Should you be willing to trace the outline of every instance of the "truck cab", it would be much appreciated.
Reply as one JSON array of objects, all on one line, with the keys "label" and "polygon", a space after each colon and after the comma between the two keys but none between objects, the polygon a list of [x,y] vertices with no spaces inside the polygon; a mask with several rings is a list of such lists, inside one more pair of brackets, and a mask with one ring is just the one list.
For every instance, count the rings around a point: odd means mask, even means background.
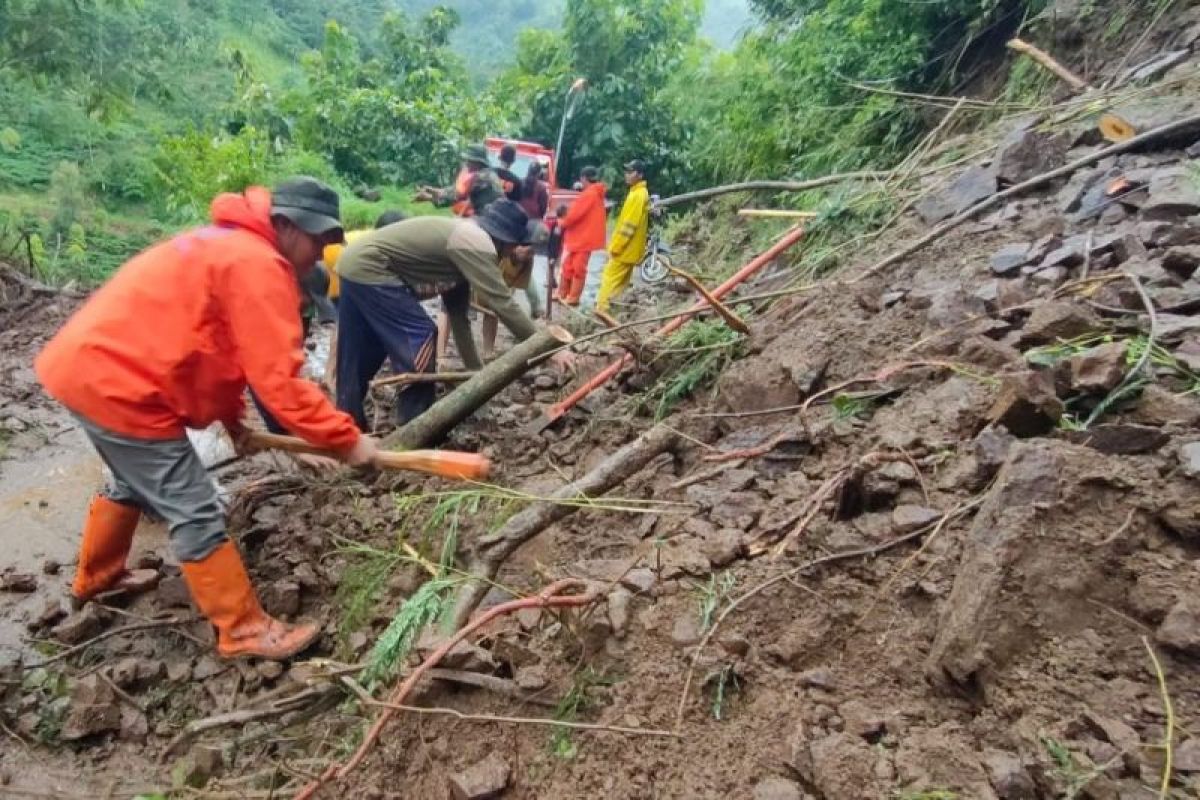
[{"label": "truck cab", "polygon": [[554,150],[537,143],[499,137],[488,137],[484,143],[494,166],[499,164],[499,154],[504,145],[512,145],[516,151],[516,158],[511,171],[519,178],[524,178],[527,174],[530,165],[535,162],[541,164],[543,174],[550,188],[550,200],[545,221],[552,229],[557,217],[556,212],[560,206],[570,206],[579,193],[571,188],[562,188],[558,182],[556,154]]}]

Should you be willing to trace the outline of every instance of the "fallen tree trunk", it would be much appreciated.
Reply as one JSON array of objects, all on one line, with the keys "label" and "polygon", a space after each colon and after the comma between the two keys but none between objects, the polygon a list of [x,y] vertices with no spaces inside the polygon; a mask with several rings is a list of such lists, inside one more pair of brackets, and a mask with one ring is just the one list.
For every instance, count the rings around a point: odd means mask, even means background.
[{"label": "fallen tree trunk", "polygon": [[1090,166],[1108,157],[1134,150],[1139,147],[1174,136],[1192,128],[1200,133],[1200,113],[1145,132],[1127,140],[1111,145],[1065,165],[1009,187],[984,199],[957,215],[943,222],[915,242],[884,258],[849,282],[855,282],[871,276],[907,258],[943,236],[950,231],[1008,198],[1042,186],[1057,178],[1067,176],[1084,167]]},{"label": "fallen tree trunk", "polygon": [[743,182],[707,188],[662,199],[658,202],[657,207],[667,207],[688,202],[705,199],[729,193],[744,191],[778,191],[797,192],[806,191],[846,181],[886,179],[892,175],[893,171],[859,171],[855,172],[835,174],[804,181],[760,180]]},{"label": "fallen tree trunk", "polygon": [[485,366],[459,387],[445,396],[424,413],[409,422],[386,438],[383,445],[387,449],[417,449],[436,444],[453,428],[527,371],[531,362],[573,340],[569,332],[559,326],[547,326]]},{"label": "fallen tree trunk", "polygon": [[658,425],[611,454],[592,471],[555,491],[548,500],[532,504],[515,515],[498,530],[479,539],[467,561],[467,572],[471,577],[460,587],[454,602],[453,627],[457,629],[465,625],[494,582],[503,563],[522,545],[556,522],[570,515],[580,507],[579,501],[601,495],[633,476],[660,454],[674,449],[679,443],[679,434],[668,428]]}]

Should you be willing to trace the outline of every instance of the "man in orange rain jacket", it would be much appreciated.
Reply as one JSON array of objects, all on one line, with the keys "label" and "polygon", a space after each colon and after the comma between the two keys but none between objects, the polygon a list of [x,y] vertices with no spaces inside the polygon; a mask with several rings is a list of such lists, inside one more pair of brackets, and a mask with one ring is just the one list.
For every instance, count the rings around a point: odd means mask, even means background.
[{"label": "man in orange rain jacket", "polygon": [[126,559],[143,508],[168,520],[172,546],[196,605],[218,629],[218,652],[225,657],[249,655],[281,660],[300,652],[316,638],[320,628],[311,624],[288,625],[269,616],[261,608],[235,544],[228,537],[215,488],[185,434],[185,427],[203,428],[218,420],[242,443],[243,394],[248,384],[266,408],[286,429],[358,466],[374,462],[376,442],[359,432],[350,416],[337,411],[316,385],[298,377],[302,363],[299,278],[312,269],[325,244],[343,239],[337,193],[312,178],[282,182],[273,193],[261,187],[216,197],[211,206],[212,225],[185,232],[132,258],[76,312],[36,358],[36,371],[46,390],[74,414],[112,474],[112,484],[92,501],[85,523],[72,594],[81,602],[111,591],[135,592],[154,586],[154,571],[126,569]]},{"label": "man in orange rain jacket", "polygon": [[565,252],[561,272],[558,299],[568,305],[578,306],[586,283],[589,259],[593,251],[605,249],[606,243],[606,209],[605,205],[606,187],[598,178],[596,167],[586,166],[581,171],[582,191],[565,215],[560,217],[558,225],[564,230],[563,248]]}]

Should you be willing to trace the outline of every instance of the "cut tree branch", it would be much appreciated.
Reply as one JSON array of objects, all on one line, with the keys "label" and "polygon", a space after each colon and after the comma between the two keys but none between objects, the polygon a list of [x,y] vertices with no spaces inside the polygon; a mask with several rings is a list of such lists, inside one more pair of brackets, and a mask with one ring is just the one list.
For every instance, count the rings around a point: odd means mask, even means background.
[{"label": "cut tree branch", "polygon": [[1013,51],[1027,55],[1038,64],[1052,73],[1076,91],[1083,91],[1090,88],[1088,83],[1040,48],[1019,38],[1015,38],[1007,42],[1007,47]]},{"label": "cut tree branch", "polygon": [[536,503],[520,511],[495,532],[482,537],[476,542],[466,570],[471,576],[460,588],[454,603],[453,624],[456,628],[465,624],[491,587],[503,563],[522,545],[550,526],[579,509],[579,498],[592,498],[603,494],[636,474],[661,453],[674,450],[679,444],[679,435],[665,426],[657,426],[611,454],[593,470],[557,490],[545,501]]}]

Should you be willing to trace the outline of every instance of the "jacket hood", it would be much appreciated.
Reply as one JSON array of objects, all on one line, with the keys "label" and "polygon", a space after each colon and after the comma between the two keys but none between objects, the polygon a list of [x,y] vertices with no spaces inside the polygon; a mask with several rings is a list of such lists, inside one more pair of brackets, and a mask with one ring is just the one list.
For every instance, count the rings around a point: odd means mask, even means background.
[{"label": "jacket hood", "polygon": [[606,195],[607,187],[603,182],[595,181],[583,189],[584,192],[598,193],[602,196]]},{"label": "jacket hood", "polygon": [[271,194],[265,187],[251,186],[242,194],[224,193],[217,196],[212,202],[210,209],[211,218],[213,223],[220,226],[233,226],[246,229],[262,237],[274,246],[276,242],[275,232],[270,220]]}]

